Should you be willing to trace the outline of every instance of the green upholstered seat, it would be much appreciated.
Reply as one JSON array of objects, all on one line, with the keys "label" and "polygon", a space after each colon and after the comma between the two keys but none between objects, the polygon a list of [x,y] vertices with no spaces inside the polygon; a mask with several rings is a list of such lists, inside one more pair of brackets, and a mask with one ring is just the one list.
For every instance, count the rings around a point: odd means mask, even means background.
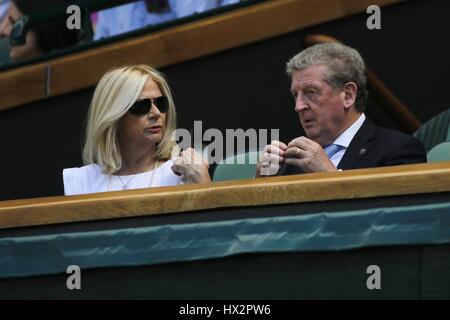
[{"label": "green upholstered seat", "polygon": [[450,141],[446,141],[439,144],[432,148],[427,154],[427,161],[430,162],[450,161]]},{"label": "green upholstered seat", "polygon": [[256,163],[259,157],[259,151],[250,151],[252,152],[243,153],[230,157],[218,163],[215,169],[213,176],[213,181],[219,181],[241,179],[246,179],[253,178],[255,174],[256,167]]},{"label": "green upholstered seat", "polygon": [[422,141],[428,153],[434,146],[435,146],[442,142],[446,141],[450,141],[450,109],[445,110],[447,111],[442,112],[429,120],[416,131],[413,135],[417,138]]}]

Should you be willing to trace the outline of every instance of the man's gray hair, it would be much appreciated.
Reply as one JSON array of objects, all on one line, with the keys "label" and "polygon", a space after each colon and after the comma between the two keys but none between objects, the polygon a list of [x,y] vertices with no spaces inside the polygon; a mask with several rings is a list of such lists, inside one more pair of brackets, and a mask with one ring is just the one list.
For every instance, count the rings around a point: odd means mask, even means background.
[{"label": "man's gray hair", "polygon": [[292,77],[292,75],[295,71],[304,69],[314,65],[323,65],[325,68],[324,80],[335,89],[342,89],[345,84],[349,82],[354,82],[357,86],[357,95],[355,103],[356,110],[364,113],[366,98],[367,100],[366,81],[365,64],[359,52],[356,50],[340,43],[324,43],[312,46],[302,51],[291,59],[287,64],[286,68],[288,75]]}]

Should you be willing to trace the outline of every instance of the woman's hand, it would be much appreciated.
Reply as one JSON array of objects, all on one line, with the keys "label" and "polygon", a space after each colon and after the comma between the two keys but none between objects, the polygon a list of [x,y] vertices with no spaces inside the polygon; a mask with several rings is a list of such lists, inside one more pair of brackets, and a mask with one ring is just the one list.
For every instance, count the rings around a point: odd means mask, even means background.
[{"label": "woman's hand", "polygon": [[174,172],[176,174],[184,177],[186,183],[210,183],[211,181],[208,170],[209,168],[208,162],[204,159],[202,155],[197,152],[192,148],[189,148],[184,151],[180,153],[180,155],[174,162],[174,164],[171,168]]}]

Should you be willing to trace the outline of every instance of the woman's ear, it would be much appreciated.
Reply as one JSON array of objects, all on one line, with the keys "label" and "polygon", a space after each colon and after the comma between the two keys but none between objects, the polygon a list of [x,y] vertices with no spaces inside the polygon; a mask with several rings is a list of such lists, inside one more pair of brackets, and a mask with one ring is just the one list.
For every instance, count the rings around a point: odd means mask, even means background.
[{"label": "woman's ear", "polygon": [[355,104],[356,100],[357,93],[358,89],[357,85],[353,82],[349,82],[344,85],[343,94],[344,92],[344,108],[348,110],[351,106]]}]

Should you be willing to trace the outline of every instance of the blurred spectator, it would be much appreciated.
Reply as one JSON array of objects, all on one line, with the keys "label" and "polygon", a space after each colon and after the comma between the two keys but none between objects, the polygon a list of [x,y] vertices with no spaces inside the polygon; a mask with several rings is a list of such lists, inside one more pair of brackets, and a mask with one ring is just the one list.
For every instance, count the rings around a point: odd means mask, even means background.
[{"label": "blurred spectator", "polygon": [[9,0],[0,0],[0,22],[6,14],[9,8]]},{"label": "blurred spectator", "polygon": [[[19,46],[10,47],[9,54],[11,60],[20,60],[37,56],[44,53],[74,45],[79,41],[76,30],[69,30],[66,26],[66,20],[64,16],[63,18],[36,25],[29,30],[26,36],[26,44]],[[5,16],[0,24],[0,37],[9,39],[12,27],[17,19],[24,15],[30,15],[37,12],[43,11],[51,7],[70,3],[64,0],[41,0],[37,1],[25,0],[11,0],[9,8]]]},{"label": "blurred spectator", "polygon": [[214,8],[239,2],[239,0],[149,0],[145,1],[143,0],[107,9],[99,12],[96,18],[97,22],[95,26],[95,40],[131,31],[150,25],[154,25],[171,20],[188,16],[197,13],[203,12]]},{"label": "blurred spectator", "polygon": [[[9,50],[8,39],[2,38],[0,38],[0,66],[5,63],[9,62]],[[3,19],[7,19],[6,16],[7,11],[8,13],[9,5],[9,0],[0,0],[0,26],[4,24]]]}]

